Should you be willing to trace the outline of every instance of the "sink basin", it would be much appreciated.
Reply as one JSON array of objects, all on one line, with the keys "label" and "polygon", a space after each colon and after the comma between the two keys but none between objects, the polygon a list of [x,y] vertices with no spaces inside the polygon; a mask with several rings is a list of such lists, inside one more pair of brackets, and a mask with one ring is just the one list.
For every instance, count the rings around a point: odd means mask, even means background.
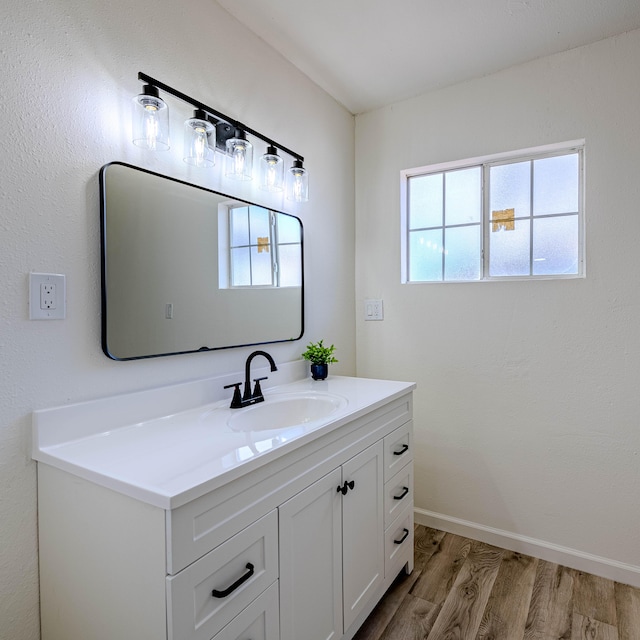
[{"label": "sink basin", "polygon": [[280,429],[313,422],[327,417],[341,408],[346,407],[347,399],[337,395],[308,392],[309,393],[266,397],[265,402],[240,410],[229,418],[228,423],[229,427],[236,431],[258,431]]}]

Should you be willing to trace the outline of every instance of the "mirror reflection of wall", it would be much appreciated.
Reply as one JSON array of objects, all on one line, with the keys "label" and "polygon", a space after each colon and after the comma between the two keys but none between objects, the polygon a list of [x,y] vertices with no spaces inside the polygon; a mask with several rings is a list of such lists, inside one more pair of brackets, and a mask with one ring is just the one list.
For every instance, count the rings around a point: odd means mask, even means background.
[{"label": "mirror reflection of wall", "polygon": [[303,331],[303,245],[301,220],[293,216],[232,199],[228,196],[121,163],[110,163],[100,171],[102,231],[103,290],[102,294],[103,350],[113,359],[129,359],[300,339]]}]

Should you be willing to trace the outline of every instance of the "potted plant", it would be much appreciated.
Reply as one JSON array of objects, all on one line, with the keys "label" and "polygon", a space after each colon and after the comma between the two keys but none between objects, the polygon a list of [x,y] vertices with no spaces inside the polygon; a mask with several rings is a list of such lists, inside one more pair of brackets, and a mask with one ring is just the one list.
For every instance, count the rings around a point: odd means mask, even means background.
[{"label": "potted plant", "polygon": [[306,351],[302,353],[302,357],[311,362],[311,375],[314,380],[324,380],[328,374],[328,364],[339,362],[333,355],[335,348],[333,344],[328,347],[323,345],[323,339],[316,343],[311,343],[307,346]]}]

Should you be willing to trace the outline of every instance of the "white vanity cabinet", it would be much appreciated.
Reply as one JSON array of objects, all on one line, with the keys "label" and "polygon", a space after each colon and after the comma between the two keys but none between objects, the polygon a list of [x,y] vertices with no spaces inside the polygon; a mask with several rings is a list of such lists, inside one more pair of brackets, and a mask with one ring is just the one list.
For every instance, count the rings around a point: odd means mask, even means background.
[{"label": "white vanity cabinet", "polygon": [[232,479],[173,508],[162,508],[40,459],[39,463],[39,514],[42,640],[350,640],[399,572],[413,570],[412,386],[407,389],[337,425],[292,444]]}]

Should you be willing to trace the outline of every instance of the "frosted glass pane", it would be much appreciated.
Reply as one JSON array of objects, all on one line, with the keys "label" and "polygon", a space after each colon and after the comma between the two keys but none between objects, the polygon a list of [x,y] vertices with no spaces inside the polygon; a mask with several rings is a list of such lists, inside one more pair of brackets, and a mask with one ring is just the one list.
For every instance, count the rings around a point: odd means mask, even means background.
[{"label": "frosted glass pane", "polygon": [[516,221],[513,229],[507,230],[501,228],[495,232],[491,226],[489,231],[490,245],[490,276],[530,276],[530,220]]},{"label": "frosted glass pane", "polygon": [[297,218],[287,215],[279,214],[277,215],[278,233],[278,238],[280,243],[300,243],[300,233],[301,229],[300,224]]},{"label": "frosted glass pane", "polygon": [[302,280],[301,266],[302,262],[301,257],[301,248],[299,244],[279,246],[279,267],[280,287],[297,286],[301,286]]},{"label": "frosted glass pane", "polygon": [[258,244],[258,238],[270,238],[270,218],[269,211],[261,207],[251,206],[249,207],[250,219],[250,224],[251,244]]},{"label": "frosted glass pane", "polygon": [[410,255],[409,265],[410,281],[442,281],[442,230],[434,230],[432,231],[423,231],[411,232],[409,238],[409,257]]},{"label": "frosted glass pane", "polygon": [[514,217],[526,217],[530,215],[530,204],[531,192],[530,188],[531,178],[531,163],[529,161],[490,167],[490,209],[493,219],[493,212],[514,208]]},{"label": "frosted glass pane", "polygon": [[473,167],[468,169],[446,172],[445,177],[445,224],[450,225],[480,222],[481,216],[482,193],[481,184],[481,167]]},{"label": "frosted glass pane", "polygon": [[231,210],[231,242],[232,246],[245,246],[249,244],[248,210],[248,207],[238,207]]},{"label": "frosted glass pane", "polygon": [[578,215],[561,216],[561,217],[534,219],[533,257],[533,275],[570,274],[578,274]]},{"label": "frosted glass pane", "polygon": [[446,229],[445,234],[445,280],[478,280],[480,276],[481,257],[480,224],[468,227],[458,227],[451,229]]},{"label": "frosted glass pane", "polygon": [[272,277],[271,256],[270,252],[263,251],[259,252],[257,247],[251,247],[251,259],[252,285],[256,286],[273,285]]},{"label": "frosted glass pane", "polygon": [[251,275],[250,252],[249,248],[231,249],[232,273],[232,286],[249,286],[251,283]]},{"label": "frosted glass pane", "polygon": [[409,211],[409,229],[416,229],[442,226],[443,222],[443,173],[424,176],[420,176],[409,178],[408,185]]},{"label": "frosted glass pane", "polygon": [[578,168],[578,154],[569,154],[569,155],[547,158],[534,161],[534,215],[539,215],[559,213],[572,213],[578,211],[578,193],[579,189]]}]

